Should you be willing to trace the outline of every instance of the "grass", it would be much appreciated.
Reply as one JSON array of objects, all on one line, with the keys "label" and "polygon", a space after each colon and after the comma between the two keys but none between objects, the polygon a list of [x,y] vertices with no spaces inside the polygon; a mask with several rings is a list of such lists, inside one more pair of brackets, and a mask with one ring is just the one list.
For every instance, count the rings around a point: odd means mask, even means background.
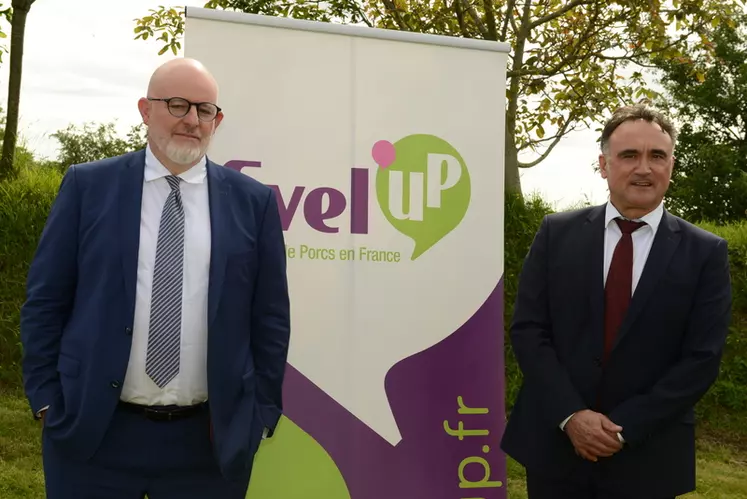
[{"label": "grass", "polygon": [[[0,392],[0,499],[39,499],[44,497],[44,480],[41,462],[40,437],[40,424],[32,419],[25,400],[21,396]],[[701,431],[698,440],[697,491],[680,498],[685,499],[747,499],[747,446],[743,434],[736,432],[722,433]],[[527,499],[523,468],[509,458],[508,471],[508,491],[510,499]]]},{"label": "grass", "polygon": [[0,498],[7,499],[40,499],[44,497],[44,480],[41,461],[41,448],[40,444],[41,430],[40,423],[31,418],[31,414],[25,399],[14,395],[0,394]]},{"label": "grass", "polygon": [[[707,437],[701,437],[698,442],[697,469],[697,488],[695,492],[679,497],[681,499],[747,499],[747,448],[740,451],[734,448],[714,441]],[[525,476],[523,467],[514,461],[509,459],[508,466],[508,499],[528,499],[524,482]]]}]

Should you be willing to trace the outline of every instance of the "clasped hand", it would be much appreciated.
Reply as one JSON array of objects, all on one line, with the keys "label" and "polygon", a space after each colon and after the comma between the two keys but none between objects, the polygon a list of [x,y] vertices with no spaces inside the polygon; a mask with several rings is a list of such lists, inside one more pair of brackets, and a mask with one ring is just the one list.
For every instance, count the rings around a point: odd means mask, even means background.
[{"label": "clasped hand", "polygon": [[599,457],[609,457],[621,450],[622,444],[616,434],[622,431],[622,427],[615,424],[603,414],[588,410],[584,410],[575,414],[568,422],[565,427],[565,431],[571,440],[578,456],[597,463]]}]

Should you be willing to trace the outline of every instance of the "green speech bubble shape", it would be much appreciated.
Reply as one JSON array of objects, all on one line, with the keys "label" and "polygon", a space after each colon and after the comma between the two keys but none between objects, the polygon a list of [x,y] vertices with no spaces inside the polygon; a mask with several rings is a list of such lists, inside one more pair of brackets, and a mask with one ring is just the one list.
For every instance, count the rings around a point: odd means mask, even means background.
[{"label": "green speech bubble shape", "polygon": [[376,192],[379,205],[385,217],[394,228],[416,243],[410,260],[415,260],[438,242],[461,223],[469,206],[471,191],[470,176],[464,160],[456,149],[443,139],[427,134],[408,135],[393,144],[386,141],[379,141],[373,146],[372,156],[379,166],[376,177]]}]

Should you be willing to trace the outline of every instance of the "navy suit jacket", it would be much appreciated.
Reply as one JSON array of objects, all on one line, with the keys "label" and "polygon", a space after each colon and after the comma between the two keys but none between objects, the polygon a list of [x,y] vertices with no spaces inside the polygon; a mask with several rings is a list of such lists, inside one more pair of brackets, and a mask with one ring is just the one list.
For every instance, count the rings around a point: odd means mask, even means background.
[{"label": "navy suit jacket", "polygon": [[[726,241],[664,211],[646,263],[607,365],[602,366],[604,325],[603,265],[605,205],[548,216],[544,219],[523,265],[510,333],[513,349],[524,378],[502,439],[502,448],[530,471],[560,477],[588,473],[632,497],[674,496],[695,489],[694,407],[717,377],[731,314],[731,288]],[[585,408],[601,412],[623,428],[624,448],[616,454],[592,464],[576,455],[569,437],[558,427],[566,417]]]},{"label": "navy suit jacket", "polygon": [[[27,296],[21,315],[21,337],[24,348],[23,371],[26,392],[33,413],[49,404],[45,417],[45,432],[74,456],[85,459],[95,452],[118,402],[129,359],[135,304],[136,280],[145,154],[143,150],[113,158],[70,167],[64,176],[29,270]],[[265,426],[271,437],[282,411],[282,385],[286,364],[290,325],[284,239],[274,192],[255,180],[207,160],[207,169],[211,230],[211,254],[208,297],[208,380],[209,404],[216,455],[225,476],[236,477],[249,472]]]}]

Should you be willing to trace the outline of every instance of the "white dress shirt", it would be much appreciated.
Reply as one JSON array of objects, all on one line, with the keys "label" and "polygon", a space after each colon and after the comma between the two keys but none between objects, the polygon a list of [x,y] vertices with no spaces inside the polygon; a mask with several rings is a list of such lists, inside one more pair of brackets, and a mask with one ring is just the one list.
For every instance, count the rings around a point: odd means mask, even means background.
[{"label": "white dress shirt", "polygon": [[[660,203],[656,208],[644,216],[632,221],[639,222],[645,222],[647,225],[641,227],[632,233],[633,251],[633,270],[631,296],[634,292],[640,279],[657,231],[663,215],[663,203]],[[603,274],[604,284],[606,285],[610,264],[617,244],[623,234],[614,219],[622,216],[612,203],[608,202],[606,206],[605,219]],[[565,419],[559,426],[563,430],[573,414]],[[622,435],[618,434],[619,439],[624,442]]]},{"label": "white dress shirt", "polygon": [[146,153],[142,199],[135,312],[131,353],[120,399],[126,402],[144,405],[193,405],[207,400],[207,306],[211,244],[207,173],[205,156],[197,165],[178,176],[184,181],[179,184],[185,217],[181,345],[179,372],[175,379],[162,389],[157,386],[145,372],[153,275],[159,226],[164,203],[171,189],[164,177],[171,174],[155,157],[148,146]]},{"label": "white dress shirt", "polygon": [[[632,221],[647,223],[632,233],[633,251],[633,275],[631,295],[634,293],[646,262],[656,233],[663,215],[663,202],[657,208],[640,218]],[[604,265],[604,280],[605,286],[614,250],[622,235],[620,228],[614,219],[623,215],[608,201],[606,208],[605,219],[605,242]]]}]

